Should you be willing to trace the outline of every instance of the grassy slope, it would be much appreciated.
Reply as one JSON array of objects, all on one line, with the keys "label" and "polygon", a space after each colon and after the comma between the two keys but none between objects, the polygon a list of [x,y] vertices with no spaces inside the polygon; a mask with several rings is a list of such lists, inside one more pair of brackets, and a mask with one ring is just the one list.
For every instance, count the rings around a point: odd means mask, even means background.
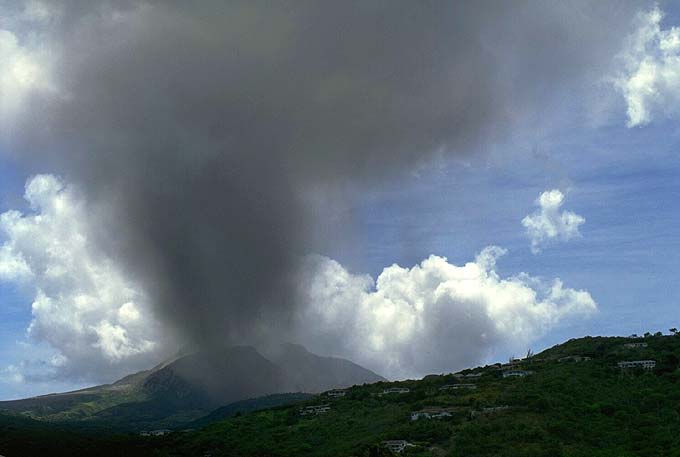
[{"label": "grassy slope", "polygon": [[63,422],[83,420],[89,420],[99,413],[115,406],[126,403],[144,401],[146,396],[140,387],[150,371],[144,371],[126,377],[113,384],[98,386],[71,392],[47,395],[19,400],[0,402],[0,410],[6,410],[20,412],[23,416],[37,420],[53,422]]},{"label": "grassy slope", "polygon": [[[477,390],[442,392],[437,387],[455,382],[453,376],[429,376],[422,380],[354,386],[347,397],[336,400],[317,398],[301,404],[331,403],[332,411],[316,417],[301,417],[296,413],[300,405],[279,407],[234,417],[214,424],[194,433],[176,433],[166,437],[143,439],[129,437],[110,445],[109,449],[129,449],[125,456],[134,455],[134,449],[155,449],[150,455],[168,456],[203,455],[207,452],[214,456],[376,456],[385,454],[377,445],[385,439],[405,439],[418,445],[408,450],[407,455],[486,456],[604,457],[663,456],[680,456],[680,379],[677,369],[680,353],[680,337],[653,337],[643,340],[649,344],[648,348],[632,350],[623,349],[624,338],[585,338],[573,340],[544,352],[524,365],[536,374],[526,378],[501,379],[499,371],[490,367],[475,369],[486,374],[474,382],[480,386]],[[656,373],[622,376],[615,367],[617,360],[656,359],[659,363]],[[410,411],[430,406],[456,407],[454,416],[446,420],[409,421]],[[496,405],[509,405],[509,410],[495,415],[469,418],[470,411]],[[386,387],[398,385],[411,388],[411,393],[379,397],[374,394]],[[558,363],[556,358],[575,354],[593,356],[592,360],[579,363]],[[13,454],[5,451],[0,432],[0,454],[25,456],[31,453]]]}]

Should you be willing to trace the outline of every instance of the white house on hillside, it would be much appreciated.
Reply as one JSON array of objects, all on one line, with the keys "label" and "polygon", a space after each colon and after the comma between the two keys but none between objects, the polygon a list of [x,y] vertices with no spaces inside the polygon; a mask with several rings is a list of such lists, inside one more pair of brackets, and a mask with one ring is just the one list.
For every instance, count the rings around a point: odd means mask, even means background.
[{"label": "white house on hillside", "polygon": [[621,370],[638,369],[649,370],[653,370],[656,365],[656,361],[652,360],[639,360],[637,361],[622,361],[618,362],[618,366]]},{"label": "white house on hillside", "polygon": [[457,373],[453,375],[455,378],[460,379],[474,379],[479,378],[484,374],[481,372],[477,373],[471,373],[467,374]]},{"label": "white house on hillside", "polygon": [[407,446],[411,446],[411,444],[404,440],[388,440],[383,442],[383,446],[392,452],[401,454]]},{"label": "white house on hillside", "polygon": [[572,355],[570,356],[563,357],[558,359],[558,362],[571,362],[569,361],[575,362],[579,362],[591,360],[591,357],[586,356]]},{"label": "white house on hillside", "polygon": [[626,348],[633,349],[640,348],[644,348],[648,347],[648,343],[644,342],[639,342],[635,343],[625,343],[623,346]]},{"label": "white house on hillside", "polygon": [[300,409],[298,413],[302,416],[323,414],[331,410],[330,405],[326,404],[321,405],[317,405],[307,406]]},{"label": "white house on hillside", "polygon": [[428,419],[437,419],[447,417],[451,417],[452,413],[448,410],[443,408],[432,407],[434,408],[427,408],[417,411],[411,412],[411,421],[415,421],[421,418]]},{"label": "white house on hillside", "polygon": [[509,370],[502,373],[502,377],[504,378],[513,377],[524,377],[533,374],[533,372],[532,371],[520,370]]},{"label": "white house on hillside", "polygon": [[384,395],[393,394],[400,394],[409,393],[411,389],[407,388],[396,387],[392,388],[384,389],[383,392],[379,394],[380,396]]},{"label": "white house on hillside", "polygon": [[326,396],[333,398],[338,398],[346,396],[346,390],[342,389],[337,389],[326,392]]},{"label": "white house on hillside", "polygon": [[473,384],[448,384],[439,388],[440,391],[453,390],[468,389],[472,390],[477,389],[477,385]]}]

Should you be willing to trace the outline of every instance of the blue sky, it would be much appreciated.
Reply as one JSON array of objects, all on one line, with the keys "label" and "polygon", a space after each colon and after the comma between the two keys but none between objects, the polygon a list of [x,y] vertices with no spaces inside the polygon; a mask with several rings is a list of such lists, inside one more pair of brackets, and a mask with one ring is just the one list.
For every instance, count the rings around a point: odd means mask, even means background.
[{"label": "blue sky", "polygon": [[[509,276],[522,271],[536,276],[559,277],[569,286],[590,291],[599,306],[599,313],[592,318],[556,329],[535,343],[536,348],[544,348],[568,338],[583,335],[618,335],[663,330],[677,326],[680,319],[677,298],[680,294],[680,241],[676,233],[680,218],[680,159],[677,153],[679,144],[673,121],[631,130],[627,128],[622,124],[595,130],[572,131],[548,145],[537,144],[532,148],[542,152],[538,158],[529,151],[507,151],[513,158],[498,165],[492,161],[464,168],[452,164],[443,171],[439,170],[388,186],[383,193],[369,198],[356,212],[357,232],[362,234],[355,254],[345,261],[357,270],[377,273],[387,264],[413,265],[431,253],[445,256],[457,264],[468,261],[484,246],[494,243],[510,250],[499,262],[499,272]],[[541,191],[561,188],[567,195],[564,207],[587,218],[580,230],[583,237],[547,247],[540,254],[532,254],[521,219],[535,209],[534,201]],[[343,259],[343,252],[332,252],[331,257]]]},{"label": "blue sky", "polygon": [[[570,338],[588,335],[617,335],[661,331],[680,326],[680,236],[680,154],[679,114],[673,103],[680,100],[680,82],[655,80],[652,84],[659,97],[642,98],[638,124],[631,126],[631,108],[636,102],[635,86],[628,93],[609,84],[597,100],[573,100],[568,93],[557,95],[559,108],[537,115],[536,125],[524,122],[520,130],[478,153],[448,157],[396,175],[353,193],[331,220],[319,223],[320,231],[330,236],[320,236],[317,253],[334,260],[358,278],[363,273],[375,278],[393,263],[409,269],[431,255],[446,257],[451,265],[465,265],[487,246],[497,245],[509,251],[499,259],[495,270],[502,279],[525,273],[548,282],[559,277],[567,288],[587,291],[597,304],[598,311],[590,316],[572,316],[531,337],[530,345],[535,352]],[[26,331],[33,318],[30,307],[36,296],[34,287],[22,287],[12,281],[0,281],[0,400],[87,386],[89,380],[79,376],[50,378],[34,363],[51,359],[63,348],[49,346],[59,339],[31,338]],[[537,210],[536,200],[545,190],[560,189],[565,198],[562,208],[585,218],[577,237],[548,244],[534,253],[522,219]],[[22,194],[30,174],[53,172],[49,169],[27,169],[12,161],[6,151],[0,151],[0,214],[13,209],[32,214]],[[680,10],[675,4],[661,4],[665,14],[657,42],[677,32],[671,26],[680,23]],[[668,58],[656,48],[651,51],[659,68],[679,65],[680,48]],[[505,345],[495,345],[479,362],[504,359],[510,355]],[[637,66],[629,75],[632,82]]]}]

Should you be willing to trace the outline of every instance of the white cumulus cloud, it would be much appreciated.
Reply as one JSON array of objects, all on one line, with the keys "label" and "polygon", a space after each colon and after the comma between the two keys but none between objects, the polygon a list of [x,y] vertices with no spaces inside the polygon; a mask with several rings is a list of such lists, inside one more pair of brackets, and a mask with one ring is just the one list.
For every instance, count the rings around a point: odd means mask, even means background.
[{"label": "white cumulus cloud", "polygon": [[30,207],[30,212],[8,211],[0,216],[0,281],[17,283],[34,296],[32,307],[32,320],[27,332],[32,340],[46,343],[56,351],[49,365],[57,375],[95,379],[106,379],[129,372],[132,368],[145,368],[158,359],[160,332],[158,326],[152,318],[145,294],[109,259],[96,249],[88,239],[89,228],[87,207],[76,193],[56,177],[49,175],[38,175],[29,180],[26,186],[25,197]]},{"label": "white cumulus cloud", "polygon": [[627,103],[628,127],[646,125],[659,113],[665,116],[677,116],[680,112],[680,51],[680,28],[674,27],[663,29],[661,25],[664,15],[660,8],[656,7],[651,10],[638,15],[636,30],[629,38],[624,51],[621,55],[625,69],[616,81]]},{"label": "white cumulus cloud", "polygon": [[565,288],[559,278],[547,283],[524,274],[502,279],[495,271],[496,259],[505,253],[504,249],[493,246],[484,249],[473,262],[460,266],[449,263],[446,258],[433,255],[409,269],[395,265],[385,268],[375,280],[369,276],[352,274],[336,261],[322,256],[312,256],[307,259],[300,279],[304,285],[301,299],[303,304],[297,319],[300,342],[320,352],[345,356],[390,378],[401,378],[455,370],[481,362],[494,350],[501,348],[511,351],[525,351],[528,344],[559,323],[572,318],[588,316],[597,310],[596,303],[588,292]]},{"label": "white cumulus cloud", "polygon": [[542,193],[536,201],[539,209],[527,216],[522,220],[522,224],[526,229],[527,234],[531,242],[531,249],[534,254],[540,252],[542,247],[550,243],[558,241],[567,241],[580,236],[579,227],[585,222],[585,218],[573,212],[565,210],[560,212],[565,196],[560,190],[554,189]]}]

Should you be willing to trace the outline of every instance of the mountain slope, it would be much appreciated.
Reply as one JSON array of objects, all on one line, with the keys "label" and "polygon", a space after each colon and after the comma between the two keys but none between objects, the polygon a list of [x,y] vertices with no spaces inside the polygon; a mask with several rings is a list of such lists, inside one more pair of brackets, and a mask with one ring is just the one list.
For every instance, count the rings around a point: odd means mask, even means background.
[{"label": "mountain slope", "polygon": [[283,369],[265,358],[251,346],[235,346],[222,351],[200,352],[186,356],[149,375],[143,383],[143,390],[151,397],[175,403],[207,407],[216,407],[236,401],[278,392],[287,389],[286,373]]},{"label": "mountain slope", "polygon": [[[323,394],[301,403],[232,416],[194,432],[176,433],[161,437],[97,437],[102,448],[114,455],[230,456],[327,457],[345,456],[370,457],[392,455],[380,444],[386,440],[407,440],[411,445],[401,454],[406,456],[545,457],[680,457],[680,390],[680,336],[652,336],[644,339],[600,337],[571,340],[527,359],[503,366],[497,364],[465,370],[457,374],[427,376],[421,380],[351,386],[344,397],[332,399]],[[68,434],[71,448],[49,440],[46,435],[25,430],[24,425],[3,428],[0,414],[0,454],[28,456],[45,454],[32,453],[27,445],[22,447],[17,435],[31,437],[31,447],[38,441],[48,455],[90,455],[83,451],[92,447],[91,437],[83,437],[80,445],[73,434]],[[652,360],[658,362],[654,370],[619,370],[617,361]],[[331,409],[319,415],[300,415],[301,407],[328,404]],[[411,420],[412,411],[448,413],[441,418]],[[384,390],[393,387],[409,388],[409,393],[381,395]],[[526,377],[504,377],[503,373],[514,370],[531,371]],[[476,388],[449,389],[454,384],[474,384]],[[630,343],[645,343],[634,347],[626,347]],[[568,360],[559,360],[569,356],[581,356]]]},{"label": "mountain slope", "polygon": [[56,422],[77,421],[82,425],[112,427],[123,429],[170,428],[195,420],[222,406],[235,402],[273,394],[292,392],[306,392],[313,393],[338,387],[374,382],[383,378],[346,360],[315,355],[300,346],[286,345],[276,352],[280,357],[274,362],[264,357],[254,347],[242,346],[229,347],[219,351],[205,351],[183,356],[148,370],[128,376],[112,384],[94,387],[78,391],[4,402],[0,402],[0,410],[9,410],[36,419]]},{"label": "mountain slope", "polygon": [[65,421],[86,419],[107,408],[125,402],[142,401],[145,397],[140,388],[143,381],[153,371],[147,370],[126,377],[112,384],[96,386],[71,392],[51,394],[23,399],[0,402],[0,410],[6,410],[21,413],[28,417],[53,421]]},{"label": "mountain slope", "polygon": [[373,383],[386,380],[384,378],[371,371],[345,359],[319,356],[310,352],[301,345],[287,343],[282,345],[267,356],[286,371],[289,391],[298,392],[317,393],[336,388],[348,387],[356,384]]}]

